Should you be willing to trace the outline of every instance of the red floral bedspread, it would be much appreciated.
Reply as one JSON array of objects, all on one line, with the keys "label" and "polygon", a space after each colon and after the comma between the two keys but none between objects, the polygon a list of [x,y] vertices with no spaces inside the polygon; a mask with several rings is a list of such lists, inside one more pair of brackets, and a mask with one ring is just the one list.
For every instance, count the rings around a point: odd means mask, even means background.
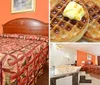
[{"label": "red floral bedspread", "polygon": [[30,84],[34,85],[34,83],[36,83],[37,78],[41,73],[42,71],[43,73],[43,69],[41,69],[45,63],[47,59],[48,55],[48,38],[43,36],[27,35],[22,35],[14,34],[16,35],[4,34],[6,35],[1,34],[0,37],[0,85],[32,85]]},{"label": "red floral bedspread", "polygon": [[89,73],[91,73],[95,74],[100,75],[100,66],[92,65],[87,65],[82,67],[84,70],[85,71]]}]

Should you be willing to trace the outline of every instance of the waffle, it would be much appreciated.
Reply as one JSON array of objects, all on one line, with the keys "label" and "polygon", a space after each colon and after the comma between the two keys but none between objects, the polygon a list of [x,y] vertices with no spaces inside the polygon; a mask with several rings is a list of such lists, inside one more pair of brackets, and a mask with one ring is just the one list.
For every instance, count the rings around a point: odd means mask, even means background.
[{"label": "waffle", "polygon": [[90,19],[87,32],[85,33],[84,38],[85,39],[88,41],[91,41],[100,42],[100,7],[98,5],[91,1],[86,1],[88,0],[84,1],[89,13],[89,17]]},{"label": "waffle", "polygon": [[79,40],[84,34],[87,30],[89,19],[89,15],[87,10],[84,4],[79,0],[79,1],[77,0],[76,2],[80,4],[80,6],[81,4],[84,10],[85,14],[84,16],[83,16],[81,21],[72,20],[67,17],[64,17],[62,14],[66,6],[71,0],[60,0],[50,11],[50,40],[53,42],[74,42]]},{"label": "waffle", "polygon": [[57,3],[58,3],[59,0],[50,0],[50,8],[51,10],[53,6]]},{"label": "waffle", "polygon": [[[97,5],[100,6],[100,0],[91,0],[91,1]],[[90,0],[86,0],[86,2],[89,1],[90,1]]]}]

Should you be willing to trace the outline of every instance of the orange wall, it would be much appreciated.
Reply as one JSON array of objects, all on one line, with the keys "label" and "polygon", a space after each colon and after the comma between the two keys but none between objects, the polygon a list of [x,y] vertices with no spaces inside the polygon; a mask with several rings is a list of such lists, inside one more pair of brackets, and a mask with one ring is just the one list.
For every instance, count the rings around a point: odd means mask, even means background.
[{"label": "orange wall", "polygon": [[49,12],[48,6],[49,8],[48,3],[49,5],[49,0],[36,0],[36,11],[34,12],[21,13],[15,14],[11,14],[11,0],[1,0],[0,3],[0,33],[2,33],[2,24],[5,24],[6,22],[15,18],[20,18],[24,17],[37,19],[42,21],[46,23],[48,23],[48,12],[49,14],[48,10]]},{"label": "orange wall", "polygon": [[[77,50],[77,65],[80,66],[82,61],[87,61],[87,54],[90,54],[88,53]],[[96,56],[92,54],[89,55],[92,55],[92,59],[91,59],[94,65],[95,63],[96,65]]]}]

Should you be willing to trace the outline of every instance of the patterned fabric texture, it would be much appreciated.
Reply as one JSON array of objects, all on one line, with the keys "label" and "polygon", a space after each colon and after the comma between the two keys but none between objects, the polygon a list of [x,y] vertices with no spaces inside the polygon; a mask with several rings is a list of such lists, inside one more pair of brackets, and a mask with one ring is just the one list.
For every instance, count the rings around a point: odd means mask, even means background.
[{"label": "patterned fabric texture", "polygon": [[34,85],[36,83],[37,79],[37,77],[41,75],[43,72],[43,67],[45,64],[48,58],[48,37],[42,36],[30,35],[14,34],[13,35],[9,34],[1,34],[0,37],[0,85]]},{"label": "patterned fabric texture", "polygon": [[87,73],[91,73],[95,74],[100,75],[100,66],[92,65],[88,65],[81,67],[86,70],[83,70],[87,72]]}]

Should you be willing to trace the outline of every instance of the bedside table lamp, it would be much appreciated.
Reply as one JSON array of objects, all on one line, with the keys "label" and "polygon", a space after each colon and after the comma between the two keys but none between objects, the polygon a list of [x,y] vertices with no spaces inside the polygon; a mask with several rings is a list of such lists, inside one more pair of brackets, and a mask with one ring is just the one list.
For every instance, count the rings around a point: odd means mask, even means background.
[{"label": "bedside table lamp", "polygon": [[84,66],[85,62],[86,61],[82,61],[81,64],[81,66]]}]

